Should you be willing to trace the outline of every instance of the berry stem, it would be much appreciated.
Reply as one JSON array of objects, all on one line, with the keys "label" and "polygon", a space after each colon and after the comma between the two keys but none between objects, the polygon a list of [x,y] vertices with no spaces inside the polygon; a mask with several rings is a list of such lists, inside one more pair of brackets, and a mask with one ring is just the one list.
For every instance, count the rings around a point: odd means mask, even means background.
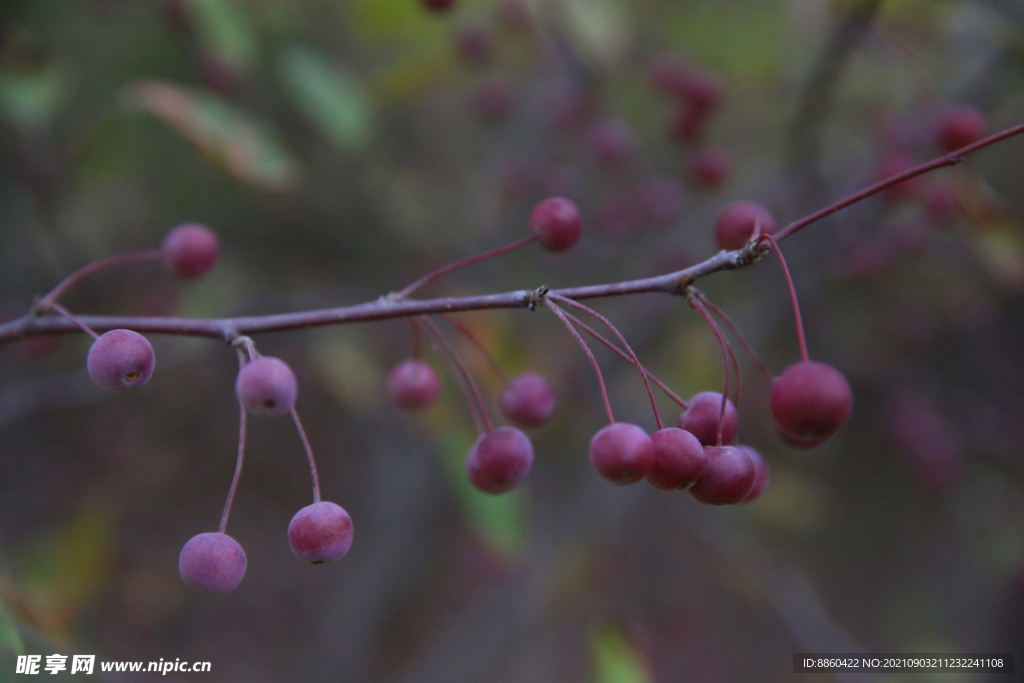
[{"label": "berry stem", "polygon": [[[565,312],[566,316],[572,321],[575,326],[582,329],[598,341],[635,367],[633,359],[625,352],[602,335],[594,330],[581,320],[569,312]],[[644,370],[651,381],[661,388],[670,399],[685,410],[689,405],[665,384],[659,379],[645,368]]]},{"label": "berry stem", "polygon": [[243,467],[246,432],[246,412],[244,407],[240,406],[240,412],[239,443],[235,469],[232,481],[229,490],[218,529],[219,533],[225,533],[230,511]]},{"label": "berry stem", "polygon": [[457,329],[472,345],[476,347],[487,362],[493,372],[503,385],[508,383],[508,377],[501,369],[491,353],[469,328],[449,315],[443,314],[440,316],[447,322]]},{"label": "berry stem", "polygon": [[740,343],[753,361],[763,376],[771,383],[774,377],[763,362],[741,334],[728,316],[723,310],[708,299],[704,293],[699,290],[695,290],[697,295],[710,311],[719,317],[730,330]]},{"label": "berry stem", "polygon": [[653,392],[651,388],[647,373],[633,350],[619,331],[606,317],[594,310],[580,303],[556,294],[548,294],[548,298],[551,298],[583,311],[598,319],[616,335],[632,359],[632,363],[640,372],[652,406],[657,425],[659,430],[664,428]]},{"label": "berry stem", "polygon": [[[709,324],[717,338],[723,353],[724,367],[724,377],[722,397],[717,433],[717,446],[722,446],[724,422],[724,416],[727,403],[729,390],[730,358],[735,362],[735,355],[720,328],[708,312],[698,297],[692,296],[689,300],[690,305],[696,309]],[[739,399],[739,393],[737,388],[737,404]],[[737,372],[737,384],[739,383],[738,370]]]},{"label": "berry stem", "polygon": [[772,245],[782,267],[787,283],[793,307],[796,327],[801,356],[803,362],[808,362],[809,358],[799,305],[795,289],[788,266],[775,238],[766,234],[761,236],[761,240],[768,241]]},{"label": "berry stem", "polygon": [[76,325],[95,339],[98,339],[99,335],[89,327],[82,322],[61,305],[51,301],[47,306],[51,310],[55,311]]},{"label": "berry stem", "polygon": [[394,300],[400,300],[405,298],[421,287],[454,271],[481,261],[499,256],[527,245],[536,240],[533,234],[499,248],[463,259],[444,266],[420,278],[393,296]]},{"label": "berry stem", "polygon": [[312,450],[305,431],[302,425],[295,407],[293,406],[291,410],[291,414],[306,453],[311,473],[313,492],[313,498],[314,504],[321,502],[319,478]]},{"label": "berry stem", "polygon": [[611,407],[603,376],[598,364],[589,347],[569,320],[566,313],[559,307],[549,299],[545,298],[545,302],[547,306],[566,326],[583,349],[590,360],[597,375],[605,407],[610,424],[614,424],[615,420]]},{"label": "berry stem", "polygon": [[57,299],[73,286],[86,277],[101,270],[120,265],[160,259],[163,254],[162,250],[151,250],[122,254],[102,258],[84,266],[67,277],[42,298],[39,302],[39,307],[43,309],[52,308]]},{"label": "berry stem", "polygon": [[[458,372],[453,374],[462,376],[468,387],[469,391],[479,410],[480,415],[486,428],[486,432],[481,429],[478,423],[477,428],[481,435],[493,431],[493,427],[480,393],[471,375],[468,371],[457,352],[440,329],[428,317],[424,316],[420,320],[431,331],[433,335],[444,347],[448,355],[458,368]],[[466,401],[469,402],[469,396]]]}]

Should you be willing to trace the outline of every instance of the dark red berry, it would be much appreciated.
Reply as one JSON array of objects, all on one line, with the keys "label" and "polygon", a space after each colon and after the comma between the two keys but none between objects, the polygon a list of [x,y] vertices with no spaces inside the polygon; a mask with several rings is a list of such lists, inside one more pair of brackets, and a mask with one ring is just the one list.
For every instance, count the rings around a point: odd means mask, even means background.
[{"label": "dark red berry", "polygon": [[353,526],[350,516],[343,508],[332,502],[321,501],[303,508],[294,515],[288,527],[289,543],[293,552],[298,559],[313,564],[320,564],[333,562],[341,558],[348,552],[353,540]]},{"label": "dark red berry", "polygon": [[742,248],[752,236],[755,228],[755,224],[759,226],[761,234],[774,234],[776,230],[775,221],[770,211],[760,204],[744,201],[738,201],[727,205],[722,210],[716,222],[714,232],[717,245],[722,249],[732,250]]},{"label": "dark red berry", "polygon": [[723,88],[720,78],[715,74],[706,70],[690,69],[687,74],[682,84],[682,95],[694,110],[706,112],[715,108],[720,104],[723,96]]},{"label": "dark red berry", "polygon": [[[697,394],[690,400],[688,408],[682,412],[678,422],[679,427],[690,432],[705,446],[718,445],[718,426],[721,409],[722,393],[709,391]],[[734,405],[731,400],[727,399],[723,422],[722,437],[722,444],[730,444],[735,440],[738,429],[738,414]]]},{"label": "dark red berry", "polygon": [[202,225],[194,223],[186,223],[173,228],[165,237],[162,247],[165,262],[172,272],[181,277],[192,278],[202,275],[212,268],[218,259],[219,247],[216,235],[209,229]]},{"label": "dark red berry", "polygon": [[276,357],[262,356],[243,365],[236,379],[236,397],[245,409],[251,413],[275,416],[285,415],[291,412],[297,397],[297,381],[289,365]]},{"label": "dark red berry", "polygon": [[101,387],[113,390],[125,390],[143,387],[148,381],[154,368],[155,358],[152,346],[144,336],[131,330],[123,329],[115,329],[100,335],[91,345],[87,358],[87,371],[94,382]]},{"label": "dark red berry", "polygon": [[576,242],[580,235],[582,228],[579,211],[575,203],[563,197],[551,197],[542,201],[534,208],[529,220],[529,227],[543,248],[549,251],[557,252],[566,250]]},{"label": "dark red berry", "polygon": [[202,533],[191,538],[183,547],[179,556],[179,572],[184,583],[193,589],[221,593],[229,592],[235,589],[243,579],[246,569],[246,556],[240,545],[231,537],[222,533]]},{"label": "dark red berry", "polygon": [[651,435],[654,448],[654,458],[651,466],[646,475],[648,482],[656,488],[666,491],[686,489],[699,479],[703,471],[705,458],[704,447],[693,434],[683,429],[669,427],[660,430]]},{"label": "dark red berry", "polygon": [[411,358],[401,362],[393,368],[388,377],[386,387],[388,393],[394,401],[404,408],[412,410],[424,408],[433,404],[439,396],[441,391],[440,379],[432,366],[421,360]]},{"label": "dark red berry", "polygon": [[433,11],[445,11],[451,8],[455,4],[455,0],[421,0],[424,7]]},{"label": "dark red berry", "polygon": [[547,422],[556,407],[556,400],[550,385],[544,377],[536,373],[524,373],[510,380],[500,396],[500,407],[503,414],[509,421],[524,427],[537,427]]},{"label": "dark red berry", "polygon": [[987,119],[981,111],[971,106],[961,105],[948,108],[939,115],[936,122],[935,135],[937,145],[945,151],[952,152],[980,140],[985,135],[987,128]]},{"label": "dark red berry", "polygon": [[669,132],[672,137],[683,143],[689,143],[698,140],[704,133],[711,118],[707,110],[696,109],[690,106],[683,106],[674,114],[669,126]]},{"label": "dark red berry", "polygon": [[590,442],[589,451],[590,460],[600,475],[613,482],[622,485],[633,483],[644,477],[649,470],[654,460],[654,444],[647,432],[635,424],[618,422],[609,425],[597,432]]},{"label": "dark red berry", "polygon": [[790,365],[773,384],[770,397],[771,412],[778,432],[792,445],[800,447],[811,447],[819,444],[831,436],[847,421],[852,405],[852,391],[844,375],[833,367],[819,362],[807,361]]},{"label": "dark red berry", "polygon": [[769,469],[767,464],[759,452],[750,446],[740,445],[737,447],[742,450],[750,459],[754,466],[755,475],[753,485],[750,491],[742,502],[752,502],[761,496],[768,485],[769,479]]},{"label": "dark red berry", "polygon": [[695,154],[691,162],[691,178],[699,186],[709,189],[716,189],[725,183],[732,170],[732,157],[726,150],[715,148],[710,148],[699,151]]},{"label": "dark red berry", "polygon": [[706,458],[702,476],[689,490],[696,499],[702,503],[717,505],[734,504],[744,501],[751,491],[754,484],[756,475],[754,463],[744,451],[734,446],[710,446],[705,448]]},{"label": "dark red berry", "polygon": [[495,494],[506,492],[516,487],[529,473],[534,457],[533,447],[528,437],[521,431],[515,428],[506,426],[494,430],[480,437],[469,452],[466,465],[468,475],[473,485],[483,492]]}]

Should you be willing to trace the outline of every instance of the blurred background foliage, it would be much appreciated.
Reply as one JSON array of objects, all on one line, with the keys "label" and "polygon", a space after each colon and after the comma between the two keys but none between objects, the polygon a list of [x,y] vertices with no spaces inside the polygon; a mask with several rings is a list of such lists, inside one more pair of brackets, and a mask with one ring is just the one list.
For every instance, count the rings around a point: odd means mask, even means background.
[{"label": "blurred background foliage", "polygon": [[[351,553],[335,566],[309,567],[294,561],[284,537],[288,521],[308,500],[308,475],[298,439],[288,424],[252,419],[249,456],[228,530],[248,551],[248,574],[227,597],[193,593],[177,577],[176,556],[189,536],[215,528],[235,463],[234,352],[211,341],[153,336],[157,371],[146,390],[131,396],[105,394],[86,378],[84,335],[30,339],[0,347],[0,680],[10,678],[16,652],[96,654],[103,660],[210,660],[217,681],[594,681],[599,683],[789,681],[793,652],[1024,652],[1024,354],[1021,141],[1008,141],[890,195],[871,199],[813,226],[785,244],[801,297],[812,356],[843,369],[856,390],[853,419],[818,450],[794,451],[775,437],[767,407],[768,385],[744,357],[740,439],[762,451],[773,470],[769,489],[756,504],[717,509],[643,485],[621,488],[600,479],[587,462],[587,443],[604,420],[596,380],[571,338],[547,312],[501,311],[460,315],[509,373],[536,369],[551,379],[561,402],[552,423],[532,433],[538,460],[525,487],[496,498],[479,493],[465,480],[464,458],[476,435],[453,381],[430,411],[411,417],[390,404],[381,387],[389,367],[413,351],[413,334],[403,321],[263,335],[256,343],[291,363],[301,380],[299,407],[319,459],[325,496],[351,512],[357,533]],[[1024,121],[1024,10],[1013,0],[462,0],[442,14],[411,0],[7,0],[0,5],[0,316],[17,317],[64,275],[99,256],[155,246],[177,222],[203,221],[221,236],[223,259],[208,277],[182,284],[145,265],[104,272],[75,289],[65,303],[76,312],[200,316],[272,313],[367,301],[400,288],[431,268],[523,236],[531,206],[550,193],[572,197],[584,212],[585,237],[564,256],[524,250],[433,284],[422,296],[588,284],[668,272],[712,255],[714,217],[728,200],[762,201],[783,225],[870,183],[894,163],[934,157],[933,119],[948,103],[970,104],[985,112],[992,130]],[[721,387],[721,356],[712,334],[681,300],[647,294],[599,302],[648,365],[683,396]],[[798,357],[783,279],[774,262],[700,282],[777,373]],[[699,137],[679,141],[677,103],[651,86],[650,72],[667,54],[717,75],[725,98]],[[638,376],[599,348],[618,418],[654,428]],[[452,333],[489,397],[501,391],[478,351]],[[700,170],[711,150],[723,177]],[[858,675],[857,681],[901,681],[912,677]]]}]

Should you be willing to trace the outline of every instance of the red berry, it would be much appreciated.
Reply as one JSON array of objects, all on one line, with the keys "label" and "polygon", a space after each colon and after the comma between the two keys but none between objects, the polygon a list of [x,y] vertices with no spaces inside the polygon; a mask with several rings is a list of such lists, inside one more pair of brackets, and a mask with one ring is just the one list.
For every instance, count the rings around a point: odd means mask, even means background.
[{"label": "red berry", "polygon": [[421,0],[424,7],[433,11],[445,11],[451,8],[454,4],[456,0]]},{"label": "red berry", "polygon": [[984,114],[974,107],[965,105],[951,106],[940,114],[936,123],[935,136],[937,145],[942,149],[948,152],[954,151],[978,141],[985,135],[987,128],[987,120]]},{"label": "red berry", "polygon": [[165,237],[162,248],[166,264],[176,275],[186,278],[193,278],[202,275],[212,268],[218,259],[219,251],[218,241],[214,233],[203,225],[192,223],[186,223],[173,228]]},{"label": "red berry", "polygon": [[702,503],[715,505],[734,504],[744,501],[750,493],[754,485],[756,474],[754,464],[746,452],[735,446],[705,447],[706,459],[702,476],[689,490],[696,499]]},{"label": "red berry", "polygon": [[830,437],[847,421],[852,405],[852,391],[844,375],[830,365],[814,361],[807,361],[790,365],[773,384],[770,397],[771,412],[778,432],[790,444],[799,447],[811,447],[819,444]]},{"label": "red berry", "polygon": [[710,118],[708,111],[694,108],[690,106],[684,106],[676,112],[670,122],[669,131],[670,135],[681,142],[686,143],[692,142],[700,138],[705,131]]},{"label": "red berry", "polygon": [[341,558],[348,552],[353,540],[353,526],[350,516],[343,508],[332,502],[321,501],[303,508],[294,515],[288,527],[289,543],[293,552],[298,559],[313,564],[320,564],[333,562]]},{"label": "red berry", "polygon": [[113,390],[125,390],[143,387],[148,381],[154,368],[155,358],[152,346],[144,336],[131,330],[123,329],[115,329],[100,335],[91,345],[87,358],[87,372],[94,382],[101,387]]},{"label": "red berry", "polygon": [[759,225],[761,234],[774,234],[776,230],[776,224],[770,211],[762,205],[751,202],[739,201],[730,204],[723,208],[715,224],[715,237],[717,245],[722,249],[734,250],[742,248],[752,236],[755,228],[755,224]]},{"label": "red berry", "polygon": [[510,380],[500,396],[500,407],[503,414],[509,421],[524,427],[537,427],[547,422],[556,407],[556,400],[550,385],[544,377],[536,373],[524,373]]},{"label": "red berry", "polygon": [[741,445],[737,447],[742,450],[751,460],[754,466],[755,474],[753,486],[742,502],[752,502],[761,496],[768,485],[769,479],[769,469],[767,464],[759,452],[750,446]]},{"label": "red berry", "polygon": [[506,426],[494,430],[480,437],[469,452],[466,465],[469,477],[473,485],[483,492],[495,494],[506,492],[516,487],[529,474],[534,457],[532,445],[528,437],[521,431],[515,428]]},{"label": "red berry", "polygon": [[277,357],[261,356],[243,366],[236,379],[236,397],[246,410],[255,414],[278,416],[290,414],[297,397],[297,381],[289,365]]},{"label": "red berry", "polygon": [[706,112],[718,106],[723,98],[723,88],[720,78],[712,72],[704,70],[691,69],[687,74],[682,86],[682,95],[694,110]]},{"label": "red berry", "polygon": [[[709,391],[697,394],[690,400],[688,408],[682,412],[678,422],[679,427],[690,432],[705,446],[713,446],[718,444],[718,427],[721,410],[722,393]],[[727,398],[723,422],[722,437],[722,444],[730,444],[735,440],[738,429],[738,414],[733,402]]]},{"label": "red berry", "polygon": [[644,477],[649,470],[654,460],[654,443],[645,430],[634,424],[618,422],[609,425],[597,432],[590,442],[589,451],[590,460],[600,475],[613,482],[622,485],[633,483]]},{"label": "red berry", "polygon": [[689,487],[700,478],[704,468],[705,456],[704,447],[693,434],[683,429],[669,427],[660,430],[651,435],[654,448],[654,458],[646,477],[649,483],[660,490],[669,491],[685,489]]},{"label": "red berry", "polygon": [[564,251],[573,245],[579,237],[582,229],[579,211],[574,202],[562,197],[551,197],[542,201],[534,208],[529,220],[529,227],[543,248],[555,252]]},{"label": "red berry", "polygon": [[725,183],[732,170],[732,157],[726,150],[714,148],[702,150],[695,155],[691,164],[691,175],[693,180],[697,185],[709,189],[716,189]]},{"label": "red berry", "polygon": [[408,359],[401,362],[393,368],[388,377],[386,386],[388,394],[403,408],[414,410],[424,408],[433,404],[439,396],[441,391],[441,384],[438,376],[434,368],[424,361],[416,359]]},{"label": "red berry", "polygon": [[229,592],[235,589],[243,579],[246,569],[246,557],[242,548],[233,538],[222,533],[202,533],[191,538],[183,547],[179,556],[179,572],[184,583],[193,589],[221,593]]}]

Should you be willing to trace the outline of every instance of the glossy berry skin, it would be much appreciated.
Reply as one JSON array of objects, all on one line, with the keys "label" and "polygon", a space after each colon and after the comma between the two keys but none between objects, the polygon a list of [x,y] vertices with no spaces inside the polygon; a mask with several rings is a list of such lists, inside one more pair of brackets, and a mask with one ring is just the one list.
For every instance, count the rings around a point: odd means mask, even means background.
[{"label": "glossy berry skin", "polygon": [[940,114],[936,123],[935,136],[936,142],[941,149],[947,152],[951,152],[971,144],[981,139],[985,135],[987,128],[987,120],[984,114],[976,108],[964,105],[949,108]]},{"label": "glossy berry skin", "polygon": [[754,485],[756,474],[753,461],[743,450],[735,446],[709,446],[703,450],[707,458],[704,462],[704,472],[694,485],[690,487],[690,493],[698,500],[709,505],[731,505],[742,502],[746,499]]},{"label": "glossy berry skin", "polygon": [[523,432],[515,428],[506,426],[494,430],[480,437],[469,452],[466,465],[468,475],[473,485],[483,492],[497,494],[506,492],[516,487],[528,474],[532,466],[534,454],[531,442]]},{"label": "glossy berry skin", "polygon": [[814,361],[791,364],[773,384],[770,397],[771,411],[777,431],[790,444],[799,447],[811,447],[819,444],[831,436],[846,422],[852,408],[852,390],[844,375],[830,365]]},{"label": "glossy berry skin", "polygon": [[[679,427],[690,432],[705,446],[713,446],[718,444],[718,426],[721,409],[722,393],[709,391],[697,394],[690,400],[688,408],[682,412],[678,422]],[[735,440],[738,429],[738,413],[732,401],[727,399],[723,422],[722,437],[722,444],[730,444]]]},{"label": "glossy berry skin", "polygon": [[246,556],[240,545],[231,537],[222,533],[202,533],[191,538],[183,547],[179,556],[179,572],[184,583],[193,589],[219,593],[226,593],[235,589],[243,579],[246,569]]},{"label": "glossy berry skin", "polygon": [[723,208],[715,224],[714,233],[717,245],[722,249],[732,250],[742,248],[752,236],[755,228],[755,224],[759,225],[761,234],[774,234],[776,230],[775,221],[770,211],[762,205],[751,202],[739,201],[730,204]]},{"label": "glossy berry skin", "polygon": [[575,203],[563,197],[550,197],[540,202],[532,211],[529,221],[529,227],[542,247],[548,251],[557,252],[564,251],[573,245],[581,235],[582,226],[579,211]]},{"label": "glossy berry skin", "polygon": [[343,508],[332,502],[323,501],[304,507],[293,516],[288,528],[289,543],[293,552],[298,559],[313,564],[322,564],[337,561],[347,553],[353,541],[353,526],[350,516]]},{"label": "glossy berry skin", "polygon": [[404,408],[411,410],[416,410],[428,407],[436,401],[441,392],[441,385],[439,377],[433,367],[424,361],[410,358],[401,362],[393,368],[388,377],[386,385],[387,391],[394,401]]},{"label": "glossy berry skin", "polygon": [[173,228],[165,237],[162,247],[165,262],[170,270],[180,277],[187,278],[194,278],[204,274],[214,266],[219,256],[219,245],[216,235],[202,224],[186,223]]},{"label": "glossy berry skin", "polygon": [[634,424],[618,422],[609,425],[597,432],[590,442],[589,455],[592,464],[601,476],[617,484],[624,485],[634,483],[646,475],[654,461],[655,454],[653,441],[646,431]]},{"label": "glossy berry skin", "polygon": [[87,371],[94,382],[101,387],[112,390],[127,390],[142,387],[148,382],[154,368],[155,358],[152,346],[144,336],[131,330],[123,329],[115,329],[102,334],[92,343],[87,358]]},{"label": "glossy berry skin", "polygon": [[236,397],[247,411],[256,414],[274,416],[288,415],[291,411],[297,398],[297,382],[293,372],[286,362],[274,357],[261,356],[243,366],[236,379]]},{"label": "glossy berry skin", "polygon": [[654,448],[654,459],[645,479],[654,487],[664,491],[682,490],[688,488],[701,477],[706,457],[704,447],[693,434],[685,430],[673,427],[669,427],[660,430],[651,435]]},{"label": "glossy berry skin", "polygon": [[556,399],[550,385],[544,377],[536,373],[523,373],[511,379],[500,396],[500,407],[503,414],[511,423],[526,427],[537,427],[547,422],[556,407]]},{"label": "glossy berry skin", "polygon": [[760,453],[752,447],[744,445],[736,446],[745,453],[751,460],[754,466],[755,473],[753,486],[742,502],[747,503],[752,502],[761,496],[767,487],[769,480],[769,468],[767,464]]}]

